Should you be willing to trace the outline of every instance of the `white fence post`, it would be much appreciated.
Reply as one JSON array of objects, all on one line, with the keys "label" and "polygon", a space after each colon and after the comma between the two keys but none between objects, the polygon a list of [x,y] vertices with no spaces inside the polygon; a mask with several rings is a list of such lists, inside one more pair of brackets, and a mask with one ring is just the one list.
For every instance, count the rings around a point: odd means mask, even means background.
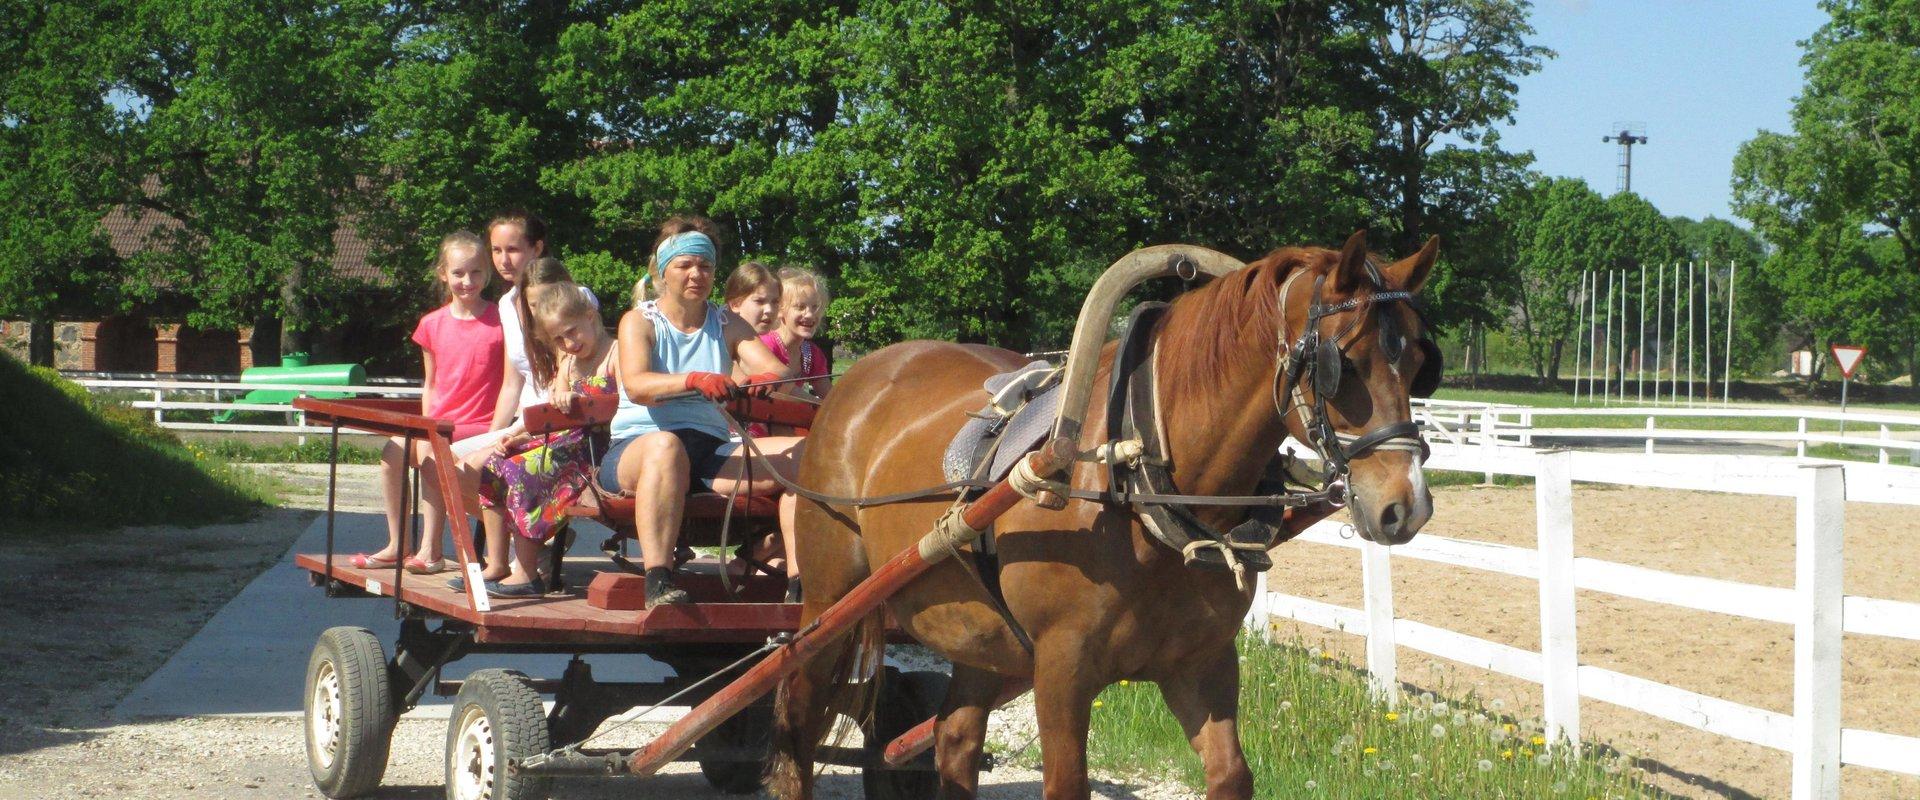
[{"label": "white fence post", "polygon": [[1803,417],[1798,419],[1797,427],[1797,431],[1799,438],[1797,442],[1796,453],[1796,457],[1804,458],[1806,455],[1807,444],[1806,437],[1808,429],[1807,419]]},{"label": "white fence post", "polygon": [[1656,424],[1654,416],[1650,415],[1645,419],[1645,427],[1648,433],[1645,443],[1644,452],[1648,455],[1654,454],[1654,440],[1653,433]]},{"label": "white fence post", "polygon": [[1879,450],[1879,464],[1884,465],[1889,465],[1889,453],[1887,446],[1890,440],[1890,430],[1888,425],[1882,424],[1880,427],[1880,437],[1882,444]]},{"label": "white fence post", "polygon": [[1496,419],[1494,409],[1488,408],[1481,413],[1480,430],[1482,439],[1481,446],[1481,452],[1483,460],[1484,475],[1483,484],[1491,485],[1494,481],[1493,466],[1495,462],[1497,445],[1496,438]]},{"label": "white fence post", "polygon": [[1804,466],[1796,502],[1796,569],[1795,592],[1793,751],[1791,795],[1795,800],[1836,800],[1840,795],[1840,768],[1844,498],[1844,467],[1828,464]]},{"label": "white fence post", "polygon": [[1372,542],[1363,542],[1361,548],[1364,599],[1368,625],[1366,648],[1373,697],[1397,706],[1396,642],[1394,632],[1394,611],[1389,547]]},{"label": "white fence post", "polygon": [[1270,644],[1272,640],[1272,627],[1270,619],[1270,604],[1267,572],[1256,572],[1254,595],[1247,615],[1243,622],[1243,629],[1259,635],[1264,643]]},{"label": "white fence post", "polygon": [[1573,537],[1572,452],[1560,450],[1540,454],[1535,478],[1537,541],[1539,564],[1539,603],[1541,611],[1542,680],[1545,734],[1550,746],[1568,745],[1578,748],[1580,724]]}]

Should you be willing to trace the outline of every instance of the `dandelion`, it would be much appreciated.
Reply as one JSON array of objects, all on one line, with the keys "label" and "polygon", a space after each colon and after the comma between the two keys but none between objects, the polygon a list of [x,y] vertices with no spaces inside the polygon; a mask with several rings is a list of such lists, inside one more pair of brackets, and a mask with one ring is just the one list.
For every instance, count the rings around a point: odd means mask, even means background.
[{"label": "dandelion", "polygon": [[1444,725],[1438,724],[1434,724],[1430,730],[1431,737],[1435,739],[1440,739],[1445,737],[1446,729]]},{"label": "dandelion", "polygon": [[1399,714],[1395,712],[1387,712],[1384,716],[1385,720],[1391,722],[1399,720]]},{"label": "dandelion", "polygon": [[1424,764],[1424,758],[1421,754],[1415,753],[1410,758],[1410,760],[1414,765],[1419,766]]},{"label": "dandelion", "polygon": [[1502,759],[1511,760],[1514,754],[1513,750],[1509,749],[1502,751],[1500,755]]},{"label": "dandelion", "polygon": [[1523,747],[1520,750],[1521,755],[1529,757],[1535,753],[1532,749]]},{"label": "dandelion", "polygon": [[1282,701],[1279,706],[1280,710],[1283,712],[1290,712],[1293,707],[1293,703],[1290,701]]},{"label": "dandelion", "polygon": [[1423,708],[1415,708],[1411,713],[1412,719],[1415,721],[1423,721],[1427,719],[1429,715],[1427,710]]},{"label": "dandelion", "polygon": [[1467,724],[1467,715],[1463,712],[1456,711],[1452,717],[1452,724],[1456,727],[1461,727]]},{"label": "dandelion", "polygon": [[1543,767],[1549,767],[1552,763],[1552,758],[1550,754],[1542,752],[1535,756],[1535,761],[1538,766]]},{"label": "dandelion", "polygon": [[1564,794],[1568,788],[1566,783],[1563,781],[1557,781],[1552,786],[1552,791],[1556,794]]},{"label": "dandelion", "polygon": [[1516,726],[1512,723],[1507,723],[1503,725],[1504,730],[1511,732],[1516,731]]},{"label": "dandelion", "polygon": [[1505,707],[1504,701],[1496,698],[1491,701],[1489,705],[1491,710],[1497,713],[1503,711]]},{"label": "dandelion", "polygon": [[1382,760],[1377,765],[1378,769],[1384,772],[1393,772],[1396,768],[1395,764],[1390,760]]},{"label": "dandelion", "polygon": [[1544,737],[1540,735],[1534,735],[1530,741],[1535,746],[1540,746],[1544,745],[1545,741]]},{"label": "dandelion", "polygon": [[1496,744],[1503,742],[1507,736],[1507,732],[1500,729],[1495,729],[1490,732],[1490,739]]},{"label": "dandelion", "polygon": [[1485,714],[1477,712],[1473,714],[1472,719],[1475,726],[1484,726],[1489,723],[1489,719]]},{"label": "dandelion", "polygon": [[1416,780],[1420,779],[1422,777],[1422,773],[1415,771],[1407,774],[1409,779]]},{"label": "dandelion", "polygon": [[1130,685],[1130,681],[1126,679],[1122,679],[1118,681],[1119,685],[1123,687]]},{"label": "dandelion", "polygon": [[1370,746],[1363,748],[1362,752],[1365,755],[1374,755],[1378,752],[1377,748]]},{"label": "dandelion", "polygon": [[1375,769],[1371,767],[1363,768],[1363,777],[1370,778],[1376,777],[1378,773]]},{"label": "dandelion", "polygon": [[1432,704],[1432,713],[1437,716],[1446,716],[1449,712],[1449,707],[1447,703],[1443,701],[1439,701]]},{"label": "dandelion", "polygon": [[1099,708],[1104,706],[1104,702],[1100,700],[1095,700],[1092,704],[1094,708]]},{"label": "dandelion", "polygon": [[1339,745],[1343,747],[1349,747],[1354,745],[1357,740],[1353,735],[1349,734],[1342,736],[1338,741]]},{"label": "dandelion", "polygon": [[1477,762],[1477,769],[1481,772],[1488,772],[1492,770],[1494,765],[1490,760],[1482,759]]},{"label": "dandelion", "polygon": [[1317,781],[1309,779],[1304,784],[1304,788],[1309,791],[1315,791],[1318,787]]}]

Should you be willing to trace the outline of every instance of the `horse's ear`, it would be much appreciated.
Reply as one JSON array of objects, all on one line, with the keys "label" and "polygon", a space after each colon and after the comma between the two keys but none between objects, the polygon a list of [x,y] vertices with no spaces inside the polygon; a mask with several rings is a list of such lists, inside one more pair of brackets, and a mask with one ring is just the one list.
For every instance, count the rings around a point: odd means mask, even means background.
[{"label": "horse's ear", "polygon": [[1429,237],[1420,250],[1415,254],[1388,267],[1385,272],[1387,277],[1393,285],[1405,291],[1418,293],[1430,274],[1437,257],[1439,237],[1435,235]]},{"label": "horse's ear", "polygon": [[1361,229],[1354,232],[1348,239],[1343,246],[1333,273],[1335,290],[1342,294],[1350,294],[1358,289],[1366,279],[1366,263],[1368,256],[1366,229]]}]

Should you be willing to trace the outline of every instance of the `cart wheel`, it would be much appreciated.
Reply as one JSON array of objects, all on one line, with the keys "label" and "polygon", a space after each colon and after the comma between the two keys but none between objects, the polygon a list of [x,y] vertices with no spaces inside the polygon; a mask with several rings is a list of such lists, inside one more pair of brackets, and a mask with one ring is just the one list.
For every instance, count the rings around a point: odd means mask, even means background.
[{"label": "cart wheel", "polygon": [[724,794],[748,794],[758,792],[762,787],[773,724],[773,708],[769,705],[756,703],[722,723],[700,742],[730,749],[749,749],[758,754],[751,760],[715,760],[698,762],[701,771],[711,787]]},{"label": "cart wheel", "polygon": [[329,798],[347,798],[365,794],[378,787],[387,764],[395,717],[386,656],[380,642],[367,630],[354,627],[333,627],[321,634],[309,659],[305,687],[305,734],[308,765],[316,787]]},{"label": "cart wheel", "polygon": [[508,768],[509,762],[549,751],[546,717],[539,695],[534,691],[528,678],[518,671],[487,669],[473,672],[463,682],[455,700],[449,730],[446,754],[446,795],[449,800],[527,800],[546,797],[549,781],[546,777],[524,775]]},{"label": "cart wheel", "polygon": [[891,741],[937,713],[945,698],[950,677],[943,673],[928,671],[901,672],[889,667],[884,678],[880,697],[874,712],[874,731],[865,744],[866,765],[861,776],[866,800],[905,800],[935,796],[938,790],[938,773],[928,770],[888,768],[884,762],[884,749]]}]

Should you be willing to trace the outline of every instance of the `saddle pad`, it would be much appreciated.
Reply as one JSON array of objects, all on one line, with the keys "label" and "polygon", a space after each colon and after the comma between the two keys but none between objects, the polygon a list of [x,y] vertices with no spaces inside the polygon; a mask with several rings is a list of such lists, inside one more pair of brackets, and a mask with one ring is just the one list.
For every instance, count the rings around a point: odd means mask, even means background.
[{"label": "saddle pad", "polygon": [[[992,481],[1000,480],[1010,471],[1016,460],[1039,445],[1051,431],[1060,399],[1062,384],[1056,384],[1032,399],[1016,412],[999,433],[1001,443],[995,453],[991,470],[982,478]],[[962,481],[973,477],[976,458],[997,419],[976,417],[969,419],[946,450],[943,460],[943,473],[947,481]]]}]

